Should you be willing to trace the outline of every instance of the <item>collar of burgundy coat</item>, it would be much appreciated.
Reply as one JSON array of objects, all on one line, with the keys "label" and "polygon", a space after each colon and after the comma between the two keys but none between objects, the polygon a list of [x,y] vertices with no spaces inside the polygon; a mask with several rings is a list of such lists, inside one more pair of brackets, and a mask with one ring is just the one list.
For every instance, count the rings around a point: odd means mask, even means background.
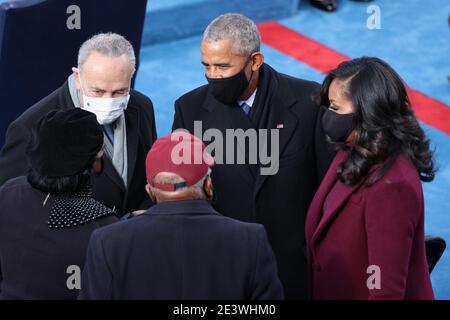
[{"label": "collar of burgundy coat", "polygon": [[[321,233],[348,200],[350,196],[354,194],[375,171],[380,166],[374,166],[370,169],[368,174],[357,184],[349,186],[337,181],[337,168],[346,158],[349,152],[342,150],[337,153],[312,201],[307,215],[306,238],[310,246],[314,246]],[[324,203],[329,193],[337,182],[336,188],[339,188],[338,192],[334,192],[334,198],[329,202],[330,204],[323,213]]]}]

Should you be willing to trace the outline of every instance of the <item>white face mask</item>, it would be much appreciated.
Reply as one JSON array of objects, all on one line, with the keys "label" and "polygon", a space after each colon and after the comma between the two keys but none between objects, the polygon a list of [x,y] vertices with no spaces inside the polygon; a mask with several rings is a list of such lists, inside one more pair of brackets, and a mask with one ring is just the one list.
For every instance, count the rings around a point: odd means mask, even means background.
[{"label": "white face mask", "polygon": [[[120,117],[127,108],[128,102],[131,95],[122,96],[114,98],[102,98],[86,96],[83,92],[83,109],[84,109],[95,114],[100,125],[111,124]],[[81,76],[80,81],[81,83]]]},{"label": "white face mask", "polygon": [[96,115],[99,125],[110,124],[120,117],[126,109],[130,96],[130,95],[113,98],[103,98],[91,97],[83,95],[83,108],[87,111],[94,113]]}]

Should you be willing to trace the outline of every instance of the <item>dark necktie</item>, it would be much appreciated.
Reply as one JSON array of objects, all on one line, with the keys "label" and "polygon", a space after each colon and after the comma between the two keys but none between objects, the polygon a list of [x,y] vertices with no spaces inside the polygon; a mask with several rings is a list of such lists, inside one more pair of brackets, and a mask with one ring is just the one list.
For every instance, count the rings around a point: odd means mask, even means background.
[{"label": "dark necktie", "polygon": [[110,142],[114,145],[114,130],[112,124],[104,124],[106,125],[102,125],[104,131]]}]

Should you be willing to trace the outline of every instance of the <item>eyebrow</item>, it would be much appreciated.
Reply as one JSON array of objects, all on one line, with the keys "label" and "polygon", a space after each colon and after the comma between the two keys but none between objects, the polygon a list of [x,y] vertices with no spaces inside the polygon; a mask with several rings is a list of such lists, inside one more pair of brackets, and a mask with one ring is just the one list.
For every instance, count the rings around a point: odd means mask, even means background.
[{"label": "eyebrow", "polygon": [[220,66],[232,66],[232,64],[230,63],[221,63],[207,64],[206,62],[202,61],[201,63],[205,66],[210,66],[210,65],[222,67]]},{"label": "eyebrow", "polygon": [[339,104],[336,104],[335,100],[331,99],[329,99],[330,105],[332,103],[334,106],[339,107],[340,107]]},{"label": "eyebrow", "polygon": [[90,89],[96,91],[106,92],[106,90],[99,88],[95,87],[91,87]]},{"label": "eyebrow", "polygon": [[114,92],[123,91],[127,91],[128,89],[128,87],[124,87],[113,91]]},{"label": "eyebrow", "polygon": [[[102,92],[106,92],[108,91],[100,88],[95,87],[91,87],[91,90]],[[127,91],[128,89],[128,87],[124,87],[113,91],[111,92]]]}]

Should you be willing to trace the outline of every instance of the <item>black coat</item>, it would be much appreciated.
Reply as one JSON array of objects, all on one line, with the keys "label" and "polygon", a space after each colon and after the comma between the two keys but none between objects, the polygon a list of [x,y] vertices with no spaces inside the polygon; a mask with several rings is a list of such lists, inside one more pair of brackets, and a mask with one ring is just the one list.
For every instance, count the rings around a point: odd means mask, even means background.
[{"label": "black coat", "polygon": [[[320,87],[317,83],[294,78],[281,74],[270,68],[265,68],[271,72],[279,87],[271,87],[272,98],[269,104],[271,114],[268,129],[274,129],[281,124],[279,143],[280,147],[279,170],[277,174],[272,176],[262,175],[257,170],[255,175],[252,166],[230,164],[214,166],[212,174],[213,182],[217,197],[215,208],[223,214],[240,220],[260,223],[265,226],[271,244],[277,259],[280,277],[284,286],[286,299],[301,299],[307,297],[307,271],[304,230],[306,214],[315,192],[329,165],[333,156],[328,147],[320,124],[321,110],[314,100]],[[203,131],[212,128],[218,129],[223,133],[228,129],[249,128],[246,116],[239,107],[226,106],[217,101],[208,91],[208,86],[202,86],[184,95],[176,101],[173,129],[184,128],[194,134],[194,121],[202,120]]]},{"label": "black coat", "polygon": [[75,275],[75,271],[71,270],[67,273],[69,266],[77,266],[82,270],[85,260],[89,238],[94,229],[117,221],[116,216],[105,216],[82,225],[66,229],[56,230],[48,228],[49,212],[56,198],[51,196],[44,207],[43,204],[46,194],[34,188],[27,182],[26,177],[19,177],[10,180],[0,187],[0,299],[75,299],[79,293],[77,289],[69,290],[66,283],[70,275]]},{"label": "black coat", "polygon": [[89,243],[86,264],[82,276],[80,299],[260,299],[283,299],[282,286],[277,275],[276,263],[263,226],[241,222],[223,216],[214,210],[206,201],[198,200],[164,202],[156,205],[140,216],[99,229],[94,232]]},{"label": "black coat", "polygon": [[[93,180],[94,195],[95,199],[107,206],[115,209],[120,214],[138,209],[146,209],[151,205],[145,192],[146,177],[145,172],[145,159],[148,151],[156,139],[156,129],[152,102],[149,98],[135,90],[131,90],[129,103],[125,113],[127,133],[128,163],[128,176],[130,180],[128,189],[126,189],[121,178],[113,166],[112,161],[104,156],[104,172]],[[8,127],[5,144],[0,152],[0,185],[11,178],[27,174],[28,164],[25,154],[26,147],[30,137],[32,125],[51,110],[75,108],[70,95],[67,80],[61,87],[31,107],[18,118]]]}]

